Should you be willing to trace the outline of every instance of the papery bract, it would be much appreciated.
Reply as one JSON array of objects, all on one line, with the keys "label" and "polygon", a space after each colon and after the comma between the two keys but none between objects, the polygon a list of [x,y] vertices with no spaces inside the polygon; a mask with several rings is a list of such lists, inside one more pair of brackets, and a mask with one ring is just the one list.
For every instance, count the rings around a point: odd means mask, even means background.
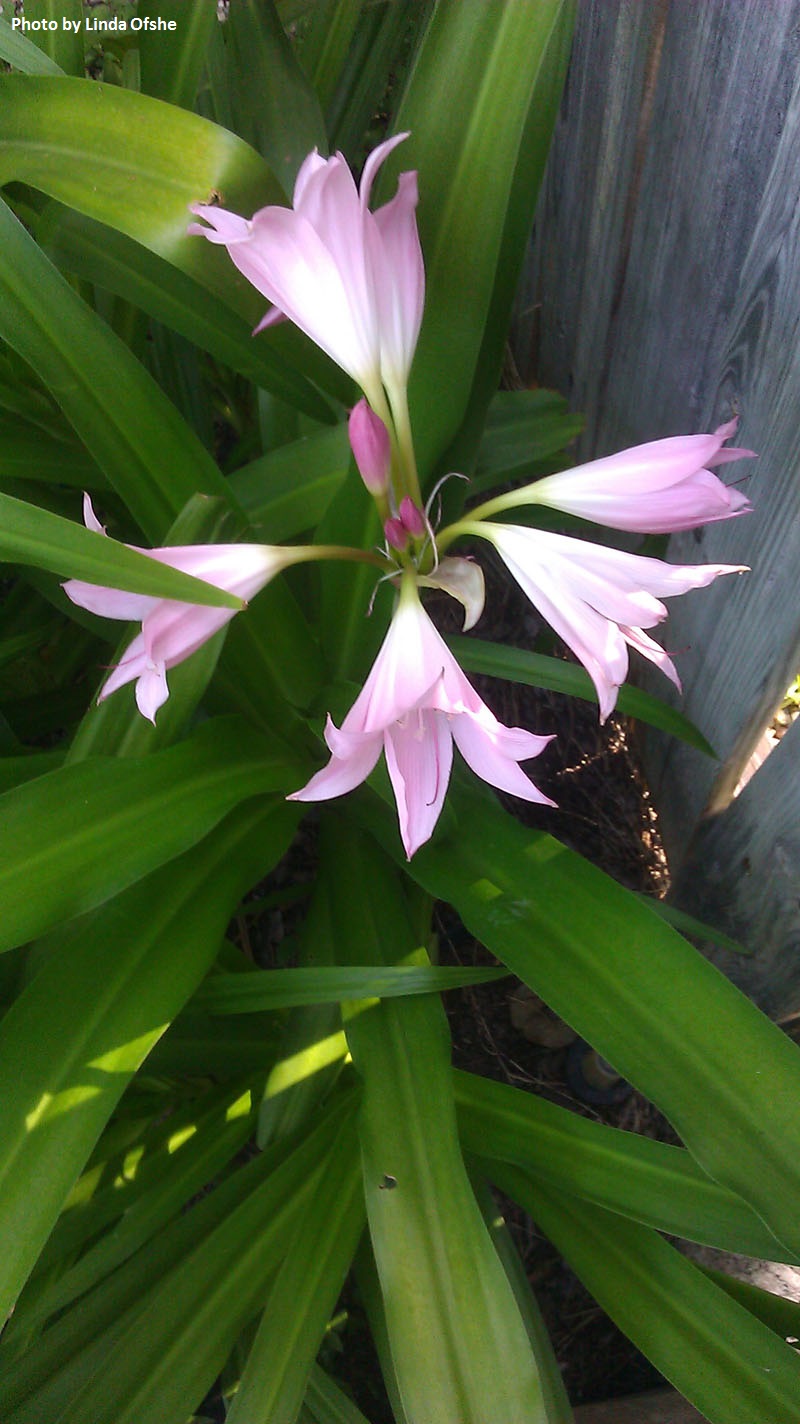
[{"label": "papery bract", "polygon": [[465,632],[475,626],[483,612],[485,601],[485,579],[480,565],[472,559],[460,556],[452,556],[440,559],[428,575],[418,574],[417,579],[418,585],[442,590],[462,604],[464,611],[463,628]]},{"label": "papery bract", "polygon": [[398,135],[379,145],[366,161],[359,191],[342,154],[324,160],[315,149],[303,162],[296,180],[292,209],[274,206],[261,209],[249,221],[216,206],[193,205],[191,211],[211,226],[190,225],[189,231],[225,246],[236,267],[275,306],[257,330],[285,314],[357,381],[373,404],[380,401],[380,387],[405,388],[421,322],[424,297],[424,269],[416,222],[417,186],[415,172],[402,173],[395,197],[373,214],[367,206],[375,173],[391,151],[407,134]]},{"label": "papery bract", "polygon": [[721,447],[735,432],[738,422],[735,418],[711,434],[673,437],[646,443],[542,479],[503,498],[503,507],[510,508],[528,503],[541,504],[621,530],[656,533],[680,531],[752,511],[747,497],[734,487],[726,486],[708,467],[755,454],[751,450]]},{"label": "papery bract", "polygon": [[[169,697],[166,672],[194,653],[235,615],[236,610],[203,606],[132,593],[71,579],[62,586],[73,603],[103,617],[142,622],[142,632],[133,639],[124,656],[104,684],[98,698],[99,703],[126,683],[136,680],[135,698],[141,714],[154,723],[157,711]],[[234,594],[247,601],[260,591],[278,572],[296,559],[297,550],[245,544],[218,544],[137,550],[149,557]],[[88,495],[84,497],[84,521],[94,532],[105,532],[95,515]]]},{"label": "papery bract", "polygon": [[463,527],[493,543],[507,567],[529,599],[582,662],[597,689],[601,720],[605,720],[616,704],[617,692],[628,673],[628,646],[633,647],[658,666],[680,688],[677,671],[664,649],[643,631],[665,620],[668,611],[660,599],[705,586],[722,574],[746,571],[744,567],[719,564],[679,566],[550,532],[514,525],[466,522]]},{"label": "papery bract", "polygon": [[383,749],[396,800],[402,841],[408,858],[431,837],[442,808],[451,772],[453,740],[470,768],[487,783],[531,802],[553,805],[528,778],[518,763],[538,755],[552,738],[504,726],[478,696],[421,606],[412,574],[405,574],[400,599],[383,644],[361,692],[338,730],[329,716],[324,737],[332,756],[328,764],[289,799],[312,802],[335,798],[355,788],[371,773]]}]

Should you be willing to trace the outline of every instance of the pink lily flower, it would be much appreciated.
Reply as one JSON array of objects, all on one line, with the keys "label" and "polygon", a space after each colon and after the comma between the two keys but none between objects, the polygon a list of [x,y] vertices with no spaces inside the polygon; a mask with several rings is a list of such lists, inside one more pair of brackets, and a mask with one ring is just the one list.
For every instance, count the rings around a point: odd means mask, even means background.
[{"label": "pink lily flower", "polygon": [[551,738],[502,725],[476,693],[421,606],[413,574],[405,574],[393,620],[364,687],[339,728],[328,718],[324,737],[332,756],[328,764],[288,799],[312,802],[335,798],[355,788],[372,772],[383,749],[396,800],[402,841],[408,858],[431,837],[441,811],[451,772],[454,741],[469,767],[485,782],[531,802],[554,805],[533,785],[518,763],[539,755]]},{"label": "pink lily flower", "polygon": [[[673,532],[751,512],[751,506],[744,493],[723,483],[709,467],[752,455],[754,451],[738,448],[722,449],[724,442],[733,435],[739,422],[735,418],[709,434],[673,437],[646,443],[542,479],[527,488],[502,497],[504,509],[529,503],[546,505],[620,530],[656,533]],[[501,508],[500,501],[494,501],[493,509]]]},{"label": "pink lily flower", "polygon": [[546,531],[519,526],[465,521],[461,528],[491,541],[524,593],[581,661],[596,687],[602,722],[613,712],[618,692],[628,673],[628,647],[633,647],[652,662],[680,689],[677,671],[664,649],[643,631],[665,620],[668,611],[660,599],[708,585],[720,575],[746,571],[746,566],[709,565],[679,566]]},{"label": "pink lily flower", "polygon": [[[169,697],[166,672],[196,651],[234,617],[237,610],[202,606],[123,591],[71,579],[62,586],[73,603],[103,617],[141,622],[142,628],[104,684],[98,697],[98,704],[127,682],[136,681],[135,697],[140,713],[154,724],[157,711]],[[194,576],[245,600],[251,599],[276,574],[297,558],[297,550],[245,544],[219,544],[137,550],[157,561]],[[106,533],[95,514],[88,494],[84,496],[84,521],[88,529]]]},{"label": "pink lily flower", "polygon": [[381,383],[390,389],[404,390],[421,323],[424,297],[424,267],[416,225],[417,183],[415,171],[401,174],[395,198],[373,213],[368,207],[372,183],[384,159],[408,134],[397,135],[378,146],[366,161],[359,190],[341,153],[324,160],[315,149],[303,162],[296,179],[292,209],[275,206],[264,207],[249,220],[215,206],[193,205],[191,211],[211,226],[190,225],[189,232],[226,246],[231,260],[256,289],[274,305],[256,331],[285,316],[297,325],[361,386],[372,404],[381,404]]}]

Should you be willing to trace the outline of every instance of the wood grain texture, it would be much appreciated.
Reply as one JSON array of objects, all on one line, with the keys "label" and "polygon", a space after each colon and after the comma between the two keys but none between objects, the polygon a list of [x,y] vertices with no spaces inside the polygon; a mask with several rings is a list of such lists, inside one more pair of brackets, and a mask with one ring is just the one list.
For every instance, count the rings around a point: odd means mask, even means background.
[{"label": "wood grain texture", "polygon": [[[780,1008],[780,959],[799,946],[800,758],[789,759],[800,734],[784,739],[777,770],[769,757],[743,799],[725,815],[701,822],[705,810],[721,811],[800,661],[800,0],[705,0],[579,0],[577,31],[564,102],[538,211],[527,283],[521,295],[516,356],[524,376],[561,390],[588,419],[578,452],[583,460],[664,435],[712,428],[735,411],[741,412],[740,443],[758,450],[760,459],[724,472],[729,480],[745,477],[756,514],[673,537],[667,555],[672,562],[748,564],[752,571],[673,601],[661,639],[675,659],[685,685],[680,704],[717,747],[718,764],[655,732],[644,743],[647,769],[681,899],[701,907],[703,863],[715,866],[712,898],[726,925],[733,914],[740,934],[758,937],[773,986],[755,990]],[[727,854],[747,855],[744,835],[753,835],[758,874],[748,890]],[[633,674],[650,690],[677,701],[655,670],[640,667]],[[526,342],[535,344],[535,364],[526,363]]]},{"label": "wood grain texture", "polygon": [[700,823],[673,888],[672,899],[681,908],[730,934],[753,952],[750,959],[704,945],[704,952],[772,1016],[778,1018],[800,1013],[800,719],[796,721],[739,796],[724,811]]},{"label": "wood grain texture", "polygon": [[737,393],[743,409],[742,439],[760,452],[746,478],[755,515],[672,538],[668,556],[677,561],[748,562],[752,571],[740,580],[723,579],[708,591],[708,599],[676,600],[668,627],[672,647],[690,647],[682,666],[685,680],[685,711],[704,722],[726,763],[716,777],[664,744],[653,748],[651,766],[657,796],[667,802],[667,787],[677,781],[682,789],[682,801],[670,815],[678,828],[692,824],[707,802],[713,810],[726,805],[750,753],[800,664],[800,598],[797,585],[800,562],[800,180],[800,65],[782,133],[761,199],[758,220],[747,249],[711,398],[719,410]]},{"label": "wood grain texture", "polygon": [[594,354],[605,347],[609,316],[619,279],[619,264],[637,152],[638,115],[641,109],[647,57],[656,9],[637,0],[608,0],[603,5],[579,0],[577,24],[563,100],[542,188],[528,268],[519,297],[514,341],[520,368],[528,374],[538,365],[540,381],[573,398],[577,409],[587,410],[587,387],[595,368]]}]

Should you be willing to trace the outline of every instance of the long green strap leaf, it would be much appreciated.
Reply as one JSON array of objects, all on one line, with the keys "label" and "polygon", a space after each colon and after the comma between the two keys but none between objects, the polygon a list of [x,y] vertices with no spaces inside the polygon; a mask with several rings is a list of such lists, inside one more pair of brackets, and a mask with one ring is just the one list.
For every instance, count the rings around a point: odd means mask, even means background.
[{"label": "long green strap leaf", "polygon": [[7,19],[0,17],[0,58],[22,73],[32,75],[36,74],[58,76],[62,75],[63,71],[55,60],[25,37],[24,33],[14,30]]},{"label": "long green strap leaf", "polygon": [[[66,1253],[72,1247],[85,1245],[86,1238],[96,1238],[80,1258],[29,1304],[24,1292],[6,1329],[4,1344],[11,1345],[21,1332],[22,1337],[103,1280],[160,1230],[218,1175],[253,1134],[253,1114],[226,1089],[222,1113],[216,1103],[214,1113],[200,1114],[187,1143],[174,1145],[174,1138],[153,1154],[145,1156],[142,1170],[128,1168],[123,1185],[117,1178],[113,1186],[87,1203],[83,1210],[72,1210],[61,1217],[47,1246],[48,1261],[56,1259],[56,1248]],[[109,1219],[117,1224],[100,1236]]]},{"label": "long green strap leaf", "polygon": [[[453,635],[446,640],[464,670],[502,678],[525,685],[544,688],[594,702],[598,701],[596,691],[587,672],[575,664],[556,658],[475,638]],[[696,726],[678,710],[670,707],[658,698],[625,683],[619,690],[617,710],[679,738],[707,755],[717,758],[714,749]]]},{"label": "long green strap leaf", "polygon": [[299,1417],[299,1424],[369,1424],[368,1420],[350,1399],[322,1369],[316,1365],[312,1368],[306,1392],[306,1409]]},{"label": "long green strap leaf", "polygon": [[[126,234],[200,283],[253,327],[264,315],[265,301],[232,264],[225,250],[187,232],[191,203],[218,203],[247,218],[263,206],[287,201],[273,173],[257,152],[233,133],[192,113],[131,90],[87,80],[12,76],[0,77],[0,185],[16,180],[30,185],[82,213]],[[352,382],[304,337],[288,326],[257,338],[268,342],[280,356],[342,400],[352,401]]]},{"label": "long green strap leaf", "polygon": [[[297,1007],[287,1016],[281,1038],[280,1048],[266,1082],[259,1117],[257,1140],[260,1147],[302,1129],[329,1095],[349,1051],[342,1027],[339,1002]],[[317,894],[312,895],[296,938],[295,958],[301,967],[332,968],[336,958],[327,900]]]},{"label": "long green strap leaf", "polygon": [[[795,1205],[800,1198],[800,1051],[719,972],[666,923],[598,869],[550,837],[525,828],[503,812],[492,796],[470,783],[450,794],[460,828],[416,853],[409,872],[426,890],[454,906],[466,926],[670,1118],[684,1143],[708,1175],[746,1200],[790,1251],[800,1253],[800,1233]],[[369,816],[378,834],[387,835],[385,818]],[[393,854],[403,855],[393,837]]]},{"label": "long green strap leaf", "polygon": [[36,506],[0,492],[0,560],[10,563],[31,565],[65,576],[112,588],[207,606],[241,609],[244,605],[236,596],[196,578],[147,557],[135,549]]},{"label": "long green strap leaf", "polygon": [[364,1227],[364,1197],[355,1120],[345,1120],[315,1190],[295,1231],[289,1250],[272,1285],[258,1330],[228,1417],[227,1424],[269,1424],[280,1419],[294,1420],[302,1404],[311,1370]]},{"label": "long green strap leaf", "polygon": [[471,1181],[497,1253],[504,1267],[539,1364],[543,1396],[549,1424],[575,1424],[560,1366],[551,1343],[544,1318],[534,1295],[522,1260],[503,1216],[498,1215],[497,1204],[486,1177],[471,1171]]},{"label": "long green strap leaf", "polygon": [[106,479],[87,451],[76,442],[72,443],[56,438],[41,428],[25,420],[13,419],[0,416],[0,467],[4,488],[9,489],[8,481],[67,485],[83,490],[93,490],[108,487]]},{"label": "long green strap leaf", "polygon": [[212,271],[220,275],[220,286],[248,319],[264,305],[232,267],[226,254],[215,254],[210,243],[187,236],[190,203],[213,201],[213,189],[230,209],[248,216],[261,205],[284,202],[282,191],[263,159],[234,134],[186,111],[134,91],[86,80],[6,76],[0,82],[4,101],[0,113],[0,184],[23,181],[76,209],[129,235],[187,271],[213,289]]},{"label": "long green strap leaf", "polygon": [[[313,1125],[302,1141],[282,1143],[244,1164],[173,1221],[108,1278],[55,1321],[33,1346],[0,1373],[0,1407],[8,1424],[39,1424],[43,1420],[57,1420],[63,1408],[70,1408],[82,1389],[96,1377],[101,1388],[109,1379],[109,1353],[127,1333],[135,1341],[140,1330],[144,1349],[150,1348],[140,1325],[143,1319],[157,1336],[164,1311],[152,1312],[152,1301],[164,1301],[177,1274],[206,1259],[209,1242],[217,1284],[224,1288],[224,1276],[214,1243],[218,1232],[235,1219],[234,1231],[238,1234],[244,1222],[242,1259],[247,1259],[247,1232],[273,1220],[275,1230],[268,1249],[276,1266],[313,1184],[315,1175],[337,1133],[342,1114],[353,1113],[353,1100],[328,1111],[324,1118]],[[196,1296],[186,1304],[183,1314],[191,1317],[200,1298]],[[201,1345],[195,1351],[199,1368],[204,1368],[205,1353]],[[217,1323],[225,1330],[225,1315]]]},{"label": "long green strap leaf", "polygon": [[244,890],[281,856],[297,822],[295,808],[280,804],[267,810],[252,806],[238,813],[179,861],[165,867],[68,932],[0,1024],[0,1099],[3,1121],[0,1151],[0,1318],[5,1318],[53,1225],[64,1200],[129,1079],[210,967],[233,909]]},{"label": "long green strap leaf", "polygon": [[713,1424],[760,1421],[771,1424],[796,1424],[800,1394],[800,1360],[799,1355],[651,1229],[528,1181],[519,1170],[505,1166],[498,1174],[497,1183],[533,1216],[609,1315],[659,1369]]},{"label": "long green strap leaf", "polygon": [[323,108],[328,111],[363,10],[363,0],[323,0],[312,13],[310,23],[303,37],[300,58],[303,69],[310,78]]},{"label": "long green strap leaf", "polygon": [[139,0],[137,11],[139,17],[175,23],[175,30],[147,29],[137,33],[142,92],[186,109],[192,109],[211,33],[218,20],[216,7],[205,0]]},{"label": "long green strap leaf", "polygon": [[28,0],[24,17],[33,23],[44,21],[43,27],[34,32],[34,41],[66,74],[83,75],[85,67],[82,0]]},{"label": "long green strap leaf", "polygon": [[[443,1008],[428,996],[369,1005],[353,1004],[345,1023],[355,1065],[365,1085],[359,1131],[368,1222],[382,1287],[391,1348],[405,1414],[412,1424],[484,1424],[491,1418],[507,1424],[547,1424],[537,1365],[507,1277],[495,1252],[467,1178],[457,1140],[446,1024]],[[373,843],[339,823],[324,844],[322,880],[330,900],[332,933],[342,956],[396,961],[414,948],[416,938],[399,879]]]},{"label": "long green strap leaf", "polygon": [[294,1007],[300,1005],[338,1002],[346,999],[383,998],[442,992],[472,984],[490,982],[505,975],[506,971],[493,969],[445,967],[409,964],[366,968],[327,967],[278,969],[267,972],[214,975],[198,992],[193,1001],[193,1007],[212,1014],[244,1014],[272,1008]]},{"label": "long green strap leaf", "polygon": [[282,750],[271,750],[263,734],[252,733],[238,719],[220,719],[204,724],[194,736],[174,747],[145,758],[94,758],[58,769],[0,797],[0,948],[10,948],[98,905],[197,842],[238,803],[254,795],[291,790],[297,774]]},{"label": "long green strap leaf", "polygon": [[705,1275],[781,1338],[796,1343],[800,1338],[800,1302],[794,1298],[773,1293],[729,1273],[706,1266],[700,1266]]},{"label": "long green strap leaf", "polygon": [[270,342],[252,336],[252,323],[230,309],[216,294],[160,256],[115,229],[57,203],[50,204],[36,227],[36,237],[60,269],[84,278],[121,297],[255,383],[317,420],[331,422],[331,407],[308,380]]},{"label": "long green strap leaf", "polygon": [[0,336],[35,369],[92,455],[155,545],[186,502],[197,492],[231,497],[211,455],[126,346],[82,300],[50,262],[4,202],[0,203]]},{"label": "long green strap leaf", "polygon": [[265,1297],[267,1283],[289,1249],[301,1215],[321,1176],[333,1168],[333,1157],[352,1139],[353,1097],[340,1101],[337,1111],[329,1110],[325,1130],[309,1136],[297,1154],[306,1164],[306,1179],[297,1181],[296,1162],[291,1159],[225,1219],[155,1287],[89,1381],[58,1418],[58,1424],[142,1424],[162,1424],[165,1419],[188,1418],[213,1383],[243,1328],[257,1313]]},{"label": "long green strap leaf", "polygon": [[[513,201],[519,156],[530,109],[540,105],[539,122],[547,135],[555,115],[553,95],[566,69],[565,45],[557,38],[571,27],[571,7],[561,0],[539,0],[534,6],[507,0],[476,6],[439,2],[424,39],[395,122],[396,131],[411,130],[411,139],[388,161],[380,192],[388,193],[391,175],[408,168],[418,168],[421,194],[419,222],[427,279],[426,314],[411,379],[411,406],[420,465],[426,476],[455,436],[466,414],[492,303],[509,206]],[[527,230],[516,254],[503,254],[513,269],[523,256]],[[536,185],[524,171],[527,204],[532,204]],[[543,166],[546,142],[537,154],[539,173]]]},{"label": "long green strap leaf", "polygon": [[253,524],[270,543],[294,537],[317,525],[344,481],[350,467],[351,454],[345,424],[340,424],[332,429],[319,432],[278,448],[235,471],[230,478],[231,488]]},{"label": "long green strap leaf", "polygon": [[535,1095],[470,1074],[455,1073],[455,1090],[461,1138],[466,1151],[485,1158],[496,1158],[527,1170],[552,1188],[568,1192],[673,1235],[737,1253],[770,1259],[786,1254],[756,1214],[737,1195],[715,1184],[683,1149],[585,1119]]},{"label": "long green strap leaf", "polygon": [[542,462],[559,454],[583,430],[584,418],[571,411],[565,398],[556,392],[542,387],[531,390],[498,391],[489,405],[477,454],[475,473],[469,487],[469,494],[534,477],[530,472]]},{"label": "long green strap leaf", "polygon": [[274,0],[239,0],[230,12],[224,33],[228,74],[228,96],[232,111],[232,127],[264,156],[287,193],[292,191],[297,172],[303,160],[315,148],[327,150],[325,126],[319,101],[301,68],[275,9]]},{"label": "long green strap leaf", "polygon": [[467,416],[454,444],[445,456],[444,469],[460,468],[472,460],[474,450],[482,434],[484,414],[499,386],[514,301],[528,248],[540,186],[559,109],[570,57],[576,0],[563,0],[545,40],[521,136],[494,269],[492,288],[481,346],[467,403]]}]

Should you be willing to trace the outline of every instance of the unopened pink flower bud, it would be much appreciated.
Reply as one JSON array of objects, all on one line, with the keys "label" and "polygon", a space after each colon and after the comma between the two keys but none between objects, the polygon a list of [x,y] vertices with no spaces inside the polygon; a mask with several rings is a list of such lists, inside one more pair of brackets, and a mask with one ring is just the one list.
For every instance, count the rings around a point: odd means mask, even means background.
[{"label": "unopened pink flower bud", "polygon": [[358,470],[369,492],[376,496],[385,495],[388,489],[391,453],[389,435],[385,425],[363,397],[351,411],[348,424],[349,439]]},{"label": "unopened pink flower bud", "polygon": [[421,538],[426,533],[426,524],[424,515],[414,502],[409,495],[405,495],[400,503],[399,516],[406,531],[414,538]]},{"label": "unopened pink flower bud", "polygon": [[408,533],[402,520],[397,517],[391,517],[384,522],[384,531],[388,544],[400,553],[406,549],[408,542]]}]

